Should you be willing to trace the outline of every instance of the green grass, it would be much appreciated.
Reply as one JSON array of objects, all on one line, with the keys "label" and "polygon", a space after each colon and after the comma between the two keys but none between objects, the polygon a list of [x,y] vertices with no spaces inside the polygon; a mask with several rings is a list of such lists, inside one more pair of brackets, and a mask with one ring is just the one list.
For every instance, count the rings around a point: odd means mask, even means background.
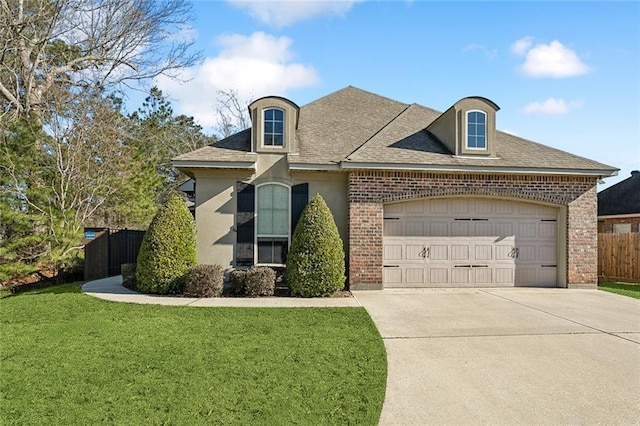
[{"label": "green grass", "polygon": [[222,424],[377,424],[384,396],[386,377],[386,357],[382,339],[364,308],[199,308],[125,304],[100,300],[82,294],[77,283],[0,298],[0,424],[173,424],[177,425]]},{"label": "green grass", "polygon": [[598,288],[605,291],[618,294],[635,298],[640,299],[640,284],[635,284],[612,282],[602,282],[598,284]]}]

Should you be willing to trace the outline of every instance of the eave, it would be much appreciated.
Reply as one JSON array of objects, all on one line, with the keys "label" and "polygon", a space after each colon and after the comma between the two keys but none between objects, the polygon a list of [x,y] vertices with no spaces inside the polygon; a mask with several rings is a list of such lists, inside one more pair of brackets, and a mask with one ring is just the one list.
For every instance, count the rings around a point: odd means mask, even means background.
[{"label": "eave", "polygon": [[364,170],[412,171],[441,172],[472,173],[487,173],[510,174],[529,175],[533,174],[538,175],[557,175],[580,176],[606,177],[617,176],[618,169],[569,169],[553,168],[519,167],[483,166],[463,165],[445,165],[423,164],[400,164],[378,163],[355,163],[344,161],[340,163],[342,169],[347,170]]}]

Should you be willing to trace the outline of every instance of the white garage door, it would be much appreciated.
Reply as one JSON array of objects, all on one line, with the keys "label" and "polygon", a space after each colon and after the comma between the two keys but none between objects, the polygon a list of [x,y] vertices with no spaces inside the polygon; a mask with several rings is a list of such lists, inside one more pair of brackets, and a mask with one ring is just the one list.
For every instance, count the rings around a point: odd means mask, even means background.
[{"label": "white garage door", "polygon": [[557,286],[557,258],[556,239],[558,209],[530,203],[486,198],[449,198],[447,199],[419,200],[385,205],[384,216],[384,287],[492,287],[515,286]]}]

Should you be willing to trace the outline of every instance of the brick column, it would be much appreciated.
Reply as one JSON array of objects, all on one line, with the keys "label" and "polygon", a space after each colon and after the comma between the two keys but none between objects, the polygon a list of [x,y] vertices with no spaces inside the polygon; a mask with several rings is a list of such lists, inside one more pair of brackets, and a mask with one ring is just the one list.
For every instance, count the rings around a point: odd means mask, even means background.
[{"label": "brick column", "polygon": [[567,205],[567,287],[572,288],[595,288],[597,284],[597,265],[598,261],[597,244],[597,191],[595,185]]},{"label": "brick column", "polygon": [[383,206],[381,202],[354,201],[349,203],[349,287],[353,290],[361,290],[382,289],[383,278],[382,273],[383,249]]}]

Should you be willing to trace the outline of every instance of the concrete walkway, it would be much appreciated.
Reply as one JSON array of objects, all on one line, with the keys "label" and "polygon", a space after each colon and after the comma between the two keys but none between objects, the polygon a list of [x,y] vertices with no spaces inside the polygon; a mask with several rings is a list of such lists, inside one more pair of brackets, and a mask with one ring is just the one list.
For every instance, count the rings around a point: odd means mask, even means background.
[{"label": "concrete walkway", "polygon": [[110,301],[130,303],[202,307],[357,307],[361,306],[357,299],[353,297],[311,298],[277,297],[245,298],[226,297],[218,298],[196,298],[150,295],[142,294],[128,289],[122,286],[122,276],[115,276],[85,283],[82,287],[82,291],[91,296]]},{"label": "concrete walkway", "polygon": [[640,300],[594,290],[538,289],[495,289],[437,290],[366,291],[353,292],[374,320],[384,340],[388,359],[388,374],[386,394],[380,421],[380,425],[401,425],[532,424],[541,425],[594,424],[623,425],[640,424]]}]

